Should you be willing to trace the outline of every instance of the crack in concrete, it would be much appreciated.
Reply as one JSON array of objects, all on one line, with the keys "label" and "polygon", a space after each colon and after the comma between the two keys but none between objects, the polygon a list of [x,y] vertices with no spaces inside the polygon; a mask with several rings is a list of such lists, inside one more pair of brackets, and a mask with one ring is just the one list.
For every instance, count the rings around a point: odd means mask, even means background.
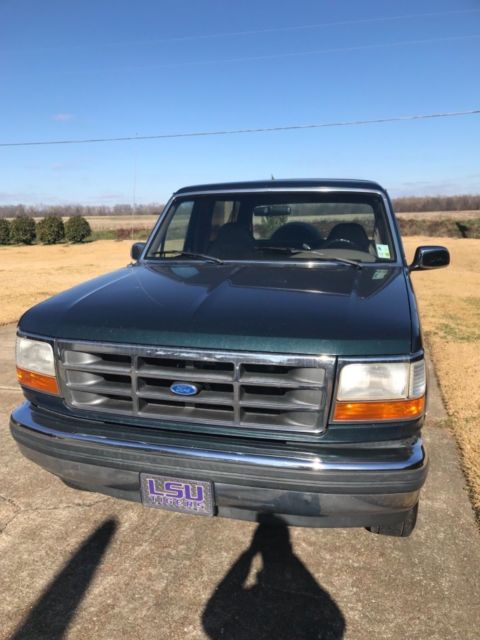
[{"label": "crack in concrete", "polygon": [[14,511],[12,516],[0,529],[0,534],[4,532],[9,525],[17,516],[21,511],[21,507],[12,499],[6,496],[0,495],[0,500],[13,507]]},{"label": "crack in concrete", "polygon": [[19,505],[11,498],[1,495],[0,496],[0,500],[1,500],[11,505],[17,509],[21,509],[20,505]]},{"label": "crack in concrete", "polygon": [[1,529],[0,527],[0,534],[2,534],[7,528],[16,518],[18,514],[19,513],[15,513],[4,525]]},{"label": "crack in concrete", "polygon": [[87,504],[80,503],[51,507],[31,507],[23,508],[13,500],[0,495],[0,499],[1,499],[10,504],[17,510],[14,514],[0,530],[0,534],[4,532],[16,519],[18,517],[22,515],[34,512],[57,511],[76,509],[89,508],[97,505],[110,499],[108,495],[104,497]]}]

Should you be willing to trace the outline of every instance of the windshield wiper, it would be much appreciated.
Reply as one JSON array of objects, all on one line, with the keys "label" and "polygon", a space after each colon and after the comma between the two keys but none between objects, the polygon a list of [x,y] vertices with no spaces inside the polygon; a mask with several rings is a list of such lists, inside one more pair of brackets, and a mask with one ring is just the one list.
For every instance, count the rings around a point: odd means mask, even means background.
[{"label": "windshield wiper", "polygon": [[285,252],[292,256],[299,254],[309,253],[319,257],[321,262],[331,262],[354,267],[358,269],[362,268],[361,262],[344,258],[334,257],[328,257],[322,252],[318,250],[312,249],[306,244],[304,249],[295,249],[291,247],[277,246],[258,246],[254,248],[257,250],[267,250]]},{"label": "windshield wiper", "polygon": [[218,264],[224,264],[224,261],[219,258],[205,254],[201,253],[185,251],[177,250],[169,250],[165,251],[159,251],[154,253],[152,257],[160,257],[171,254],[176,254],[180,257],[200,258],[201,259]]}]

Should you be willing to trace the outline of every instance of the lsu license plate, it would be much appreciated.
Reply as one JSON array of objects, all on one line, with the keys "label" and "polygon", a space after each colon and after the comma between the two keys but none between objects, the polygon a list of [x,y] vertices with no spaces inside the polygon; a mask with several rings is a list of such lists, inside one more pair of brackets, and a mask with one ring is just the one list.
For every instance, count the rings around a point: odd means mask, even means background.
[{"label": "lsu license plate", "polygon": [[140,478],[142,502],[144,506],[197,515],[214,516],[213,487],[211,481],[200,481],[145,473],[141,473]]}]

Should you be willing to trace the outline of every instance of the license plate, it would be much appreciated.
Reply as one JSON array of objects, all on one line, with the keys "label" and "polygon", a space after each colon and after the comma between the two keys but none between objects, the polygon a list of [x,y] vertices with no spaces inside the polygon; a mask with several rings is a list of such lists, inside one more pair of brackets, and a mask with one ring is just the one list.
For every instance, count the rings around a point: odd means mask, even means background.
[{"label": "license plate", "polygon": [[141,473],[140,478],[142,502],[144,506],[197,515],[214,516],[213,487],[211,481],[200,481],[160,475]]}]

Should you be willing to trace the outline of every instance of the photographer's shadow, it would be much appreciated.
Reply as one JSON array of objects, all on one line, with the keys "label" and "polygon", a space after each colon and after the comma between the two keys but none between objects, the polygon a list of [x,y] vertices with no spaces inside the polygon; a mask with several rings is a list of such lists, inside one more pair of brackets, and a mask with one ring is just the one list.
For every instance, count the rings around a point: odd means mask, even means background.
[{"label": "photographer's shadow", "polygon": [[[317,582],[300,560],[292,552],[288,528],[280,521],[273,523],[271,518],[268,523],[261,523],[256,530],[249,547],[239,557],[215,590],[205,608],[202,618],[204,629],[212,640],[259,640],[264,639],[287,640],[337,640],[343,638],[345,627],[345,618],[333,599]],[[261,557],[262,567],[255,576],[254,584],[248,586],[246,582],[251,570],[253,561],[257,554]]]}]

